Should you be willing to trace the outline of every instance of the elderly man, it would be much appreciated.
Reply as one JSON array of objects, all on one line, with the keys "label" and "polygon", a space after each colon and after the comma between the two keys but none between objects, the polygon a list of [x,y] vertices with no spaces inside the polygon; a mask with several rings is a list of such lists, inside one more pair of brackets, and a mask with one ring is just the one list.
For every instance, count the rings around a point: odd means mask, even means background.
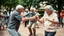
[{"label": "elderly man", "polygon": [[[34,36],[36,36],[36,31],[35,27],[36,23],[36,20],[29,20],[29,24],[27,25],[28,27],[29,32],[30,32],[29,36],[32,36],[34,33]],[[36,16],[36,13],[34,8],[30,8],[30,13],[27,15],[30,17]],[[32,33],[32,31],[33,31],[33,32]]]},{"label": "elderly man", "polygon": [[21,5],[17,5],[16,8],[16,10],[10,14],[9,22],[8,26],[8,30],[11,36],[21,36],[18,31],[20,24],[21,21],[23,21],[23,22],[27,20],[32,20],[36,18],[34,17],[26,18],[22,18],[21,13],[22,12],[24,12],[24,7]]},{"label": "elderly man", "polygon": [[42,18],[41,19],[37,18],[39,22],[43,23],[45,28],[45,36],[55,36],[56,32],[56,26],[59,22],[57,16],[56,12],[55,14],[54,12],[54,8],[53,10],[52,6],[49,5],[45,7],[46,12]]}]

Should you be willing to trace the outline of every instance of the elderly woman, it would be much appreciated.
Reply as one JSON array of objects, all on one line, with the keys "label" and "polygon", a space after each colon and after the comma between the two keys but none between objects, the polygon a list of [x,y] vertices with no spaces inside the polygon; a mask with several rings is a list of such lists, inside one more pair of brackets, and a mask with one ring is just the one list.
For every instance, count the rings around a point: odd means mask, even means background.
[{"label": "elderly woman", "polygon": [[52,6],[49,5],[45,7],[45,9],[46,13],[44,15],[41,19],[37,18],[39,22],[43,23],[45,28],[45,36],[55,36],[56,32],[56,26],[59,22],[57,16],[56,12],[55,14],[54,12],[54,8],[53,10]]},{"label": "elderly woman", "polygon": [[8,26],[8,30],[11,36],[21,36],[18,31],[20,24],[21,21],[23,21],[23,22],[27,20],[32,20],[36,18],[34,17],[26,18],[21,16],[21,12],[24,12],[24,7],[21,5],[17,5],[16,8],[16,10],[10,14],[10,16]]}]

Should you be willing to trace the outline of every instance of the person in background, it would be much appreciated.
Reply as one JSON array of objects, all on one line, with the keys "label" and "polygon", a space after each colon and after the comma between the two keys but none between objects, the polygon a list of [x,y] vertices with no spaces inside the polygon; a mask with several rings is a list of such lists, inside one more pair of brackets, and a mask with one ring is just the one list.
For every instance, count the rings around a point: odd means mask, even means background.
[{"label": "person in background", "polygon": [[14,10],[14,9],[13,7],[11,10],[11,14]]},{"label": "person in background", "polygon": [[[38,9],[34,10],[36,11],[36,15],[40,18],[39,10]],[[38,20],[36,26],[38,28],[39,28],[38,24]]]},{"label": "person in background", "polygon": [[4,10],[4,21],[6,25],[6,29],[8,26],[9,17],[9,13],[5,8]]},{"label": "person in background", "polygon": [[[4,26],[3,23],[4,25],[3,20],[2,11],[0,9],[0,30],[3,29],[4,30]],[[1,28],[2,26],[3,28]]]},{"label": "person in background", "polygon": [[62,26],[63,28],[63,24],[62,19],[63,21],[64,10],[62,10],[62,12],[60,14],[60,23]]},{"label": "person in background", "polygon": [[[52,6],[48,5],[45,7],[45,9],[46,13],[44,15],[40,20],[37,16],[37,20],[42,23],[43,23],[45,28],[44,27],[45,31],[45,36],[55,36],[56,32],[56,28],[57,30],[56,26],[57,28],[56,24],[59,24],[58,18],[56,13],[54,13],[54,10]],[[52,18],[52,16],[53,16],[53,17]]]},{"label": "person in background", "polygon": [[[29,20],[29,24],[27,25],[28,27],[29,32],[30,32],[29,36],[32,36],[34,33],[34,36],[36,36],[36,29],[35,28],[36,24],[36,20]],[[30,8],[29,18],[30,17],[36,16],[36,13],[34,8]],[[32,31],[33,31],[33,32],[32,33]]]},{"label": "person in background", "polygon": [[21,36],[19,32],[18,32],[20,25],[21,20],[23,23],[28,20],[34,20],[32,19],[36,20],[34,15],[34,17],[26,18],[28,17],[23,17],[22,18],[21,13],[24,12],[24,7],[21,5],[17,5],[16,8],[16,10],[10,14],[10,16],[8,26],[8,32],[9,32],[11,36]]},{"label": "person in background", "polygon": [[36,9],[36,13],[39,17],[40,16],[39,11],[40,10]]},{"label": "person in background", "polygon": [[64,24],[64,9],[62,15],[63,13],[63,21],[62,19],[63,26]]},{"label": "person in background", "polygon": [[[25,13],[24,11],[25,17],[29,17],[28,13],[29,15],[29,10],[27,9],[25,9]],[[29,25],[29,21],[28,19],[25,23],[25,28],[27,25],[28,23]]]}]

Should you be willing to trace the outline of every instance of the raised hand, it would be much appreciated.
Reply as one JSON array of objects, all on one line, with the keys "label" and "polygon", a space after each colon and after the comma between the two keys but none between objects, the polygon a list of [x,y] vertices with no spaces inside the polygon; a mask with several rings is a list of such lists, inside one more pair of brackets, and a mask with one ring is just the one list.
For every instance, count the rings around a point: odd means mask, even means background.
[{"label": "raised hand", "polygon": [[38,20],[40,18],[37,16],[35,16],[35,20]]}]

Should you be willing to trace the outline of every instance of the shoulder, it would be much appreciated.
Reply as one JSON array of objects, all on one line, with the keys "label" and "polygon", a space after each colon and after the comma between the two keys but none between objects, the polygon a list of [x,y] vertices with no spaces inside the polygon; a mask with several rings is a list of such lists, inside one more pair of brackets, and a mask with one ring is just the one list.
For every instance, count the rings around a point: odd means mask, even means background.
[{"label": "shoulder", "polygon": [[59,16],[55,13],[53,13],[54,16]]},{"label": "shoulder", "polygon": [[58,15],[55,13],[54,13],[50,16],[52,17],[52,15],[54,19],[55,18],[57,17],[58,19]]},{"label": "shoulder", "polygon": [[11,14],[11,16],[18,16],[20,14],[16,11],[13,11]]},{"label": "shoulder", "polygon": [[16,10],[15,12],[14,10],[13,15],[19,15],[19,14]]}]

